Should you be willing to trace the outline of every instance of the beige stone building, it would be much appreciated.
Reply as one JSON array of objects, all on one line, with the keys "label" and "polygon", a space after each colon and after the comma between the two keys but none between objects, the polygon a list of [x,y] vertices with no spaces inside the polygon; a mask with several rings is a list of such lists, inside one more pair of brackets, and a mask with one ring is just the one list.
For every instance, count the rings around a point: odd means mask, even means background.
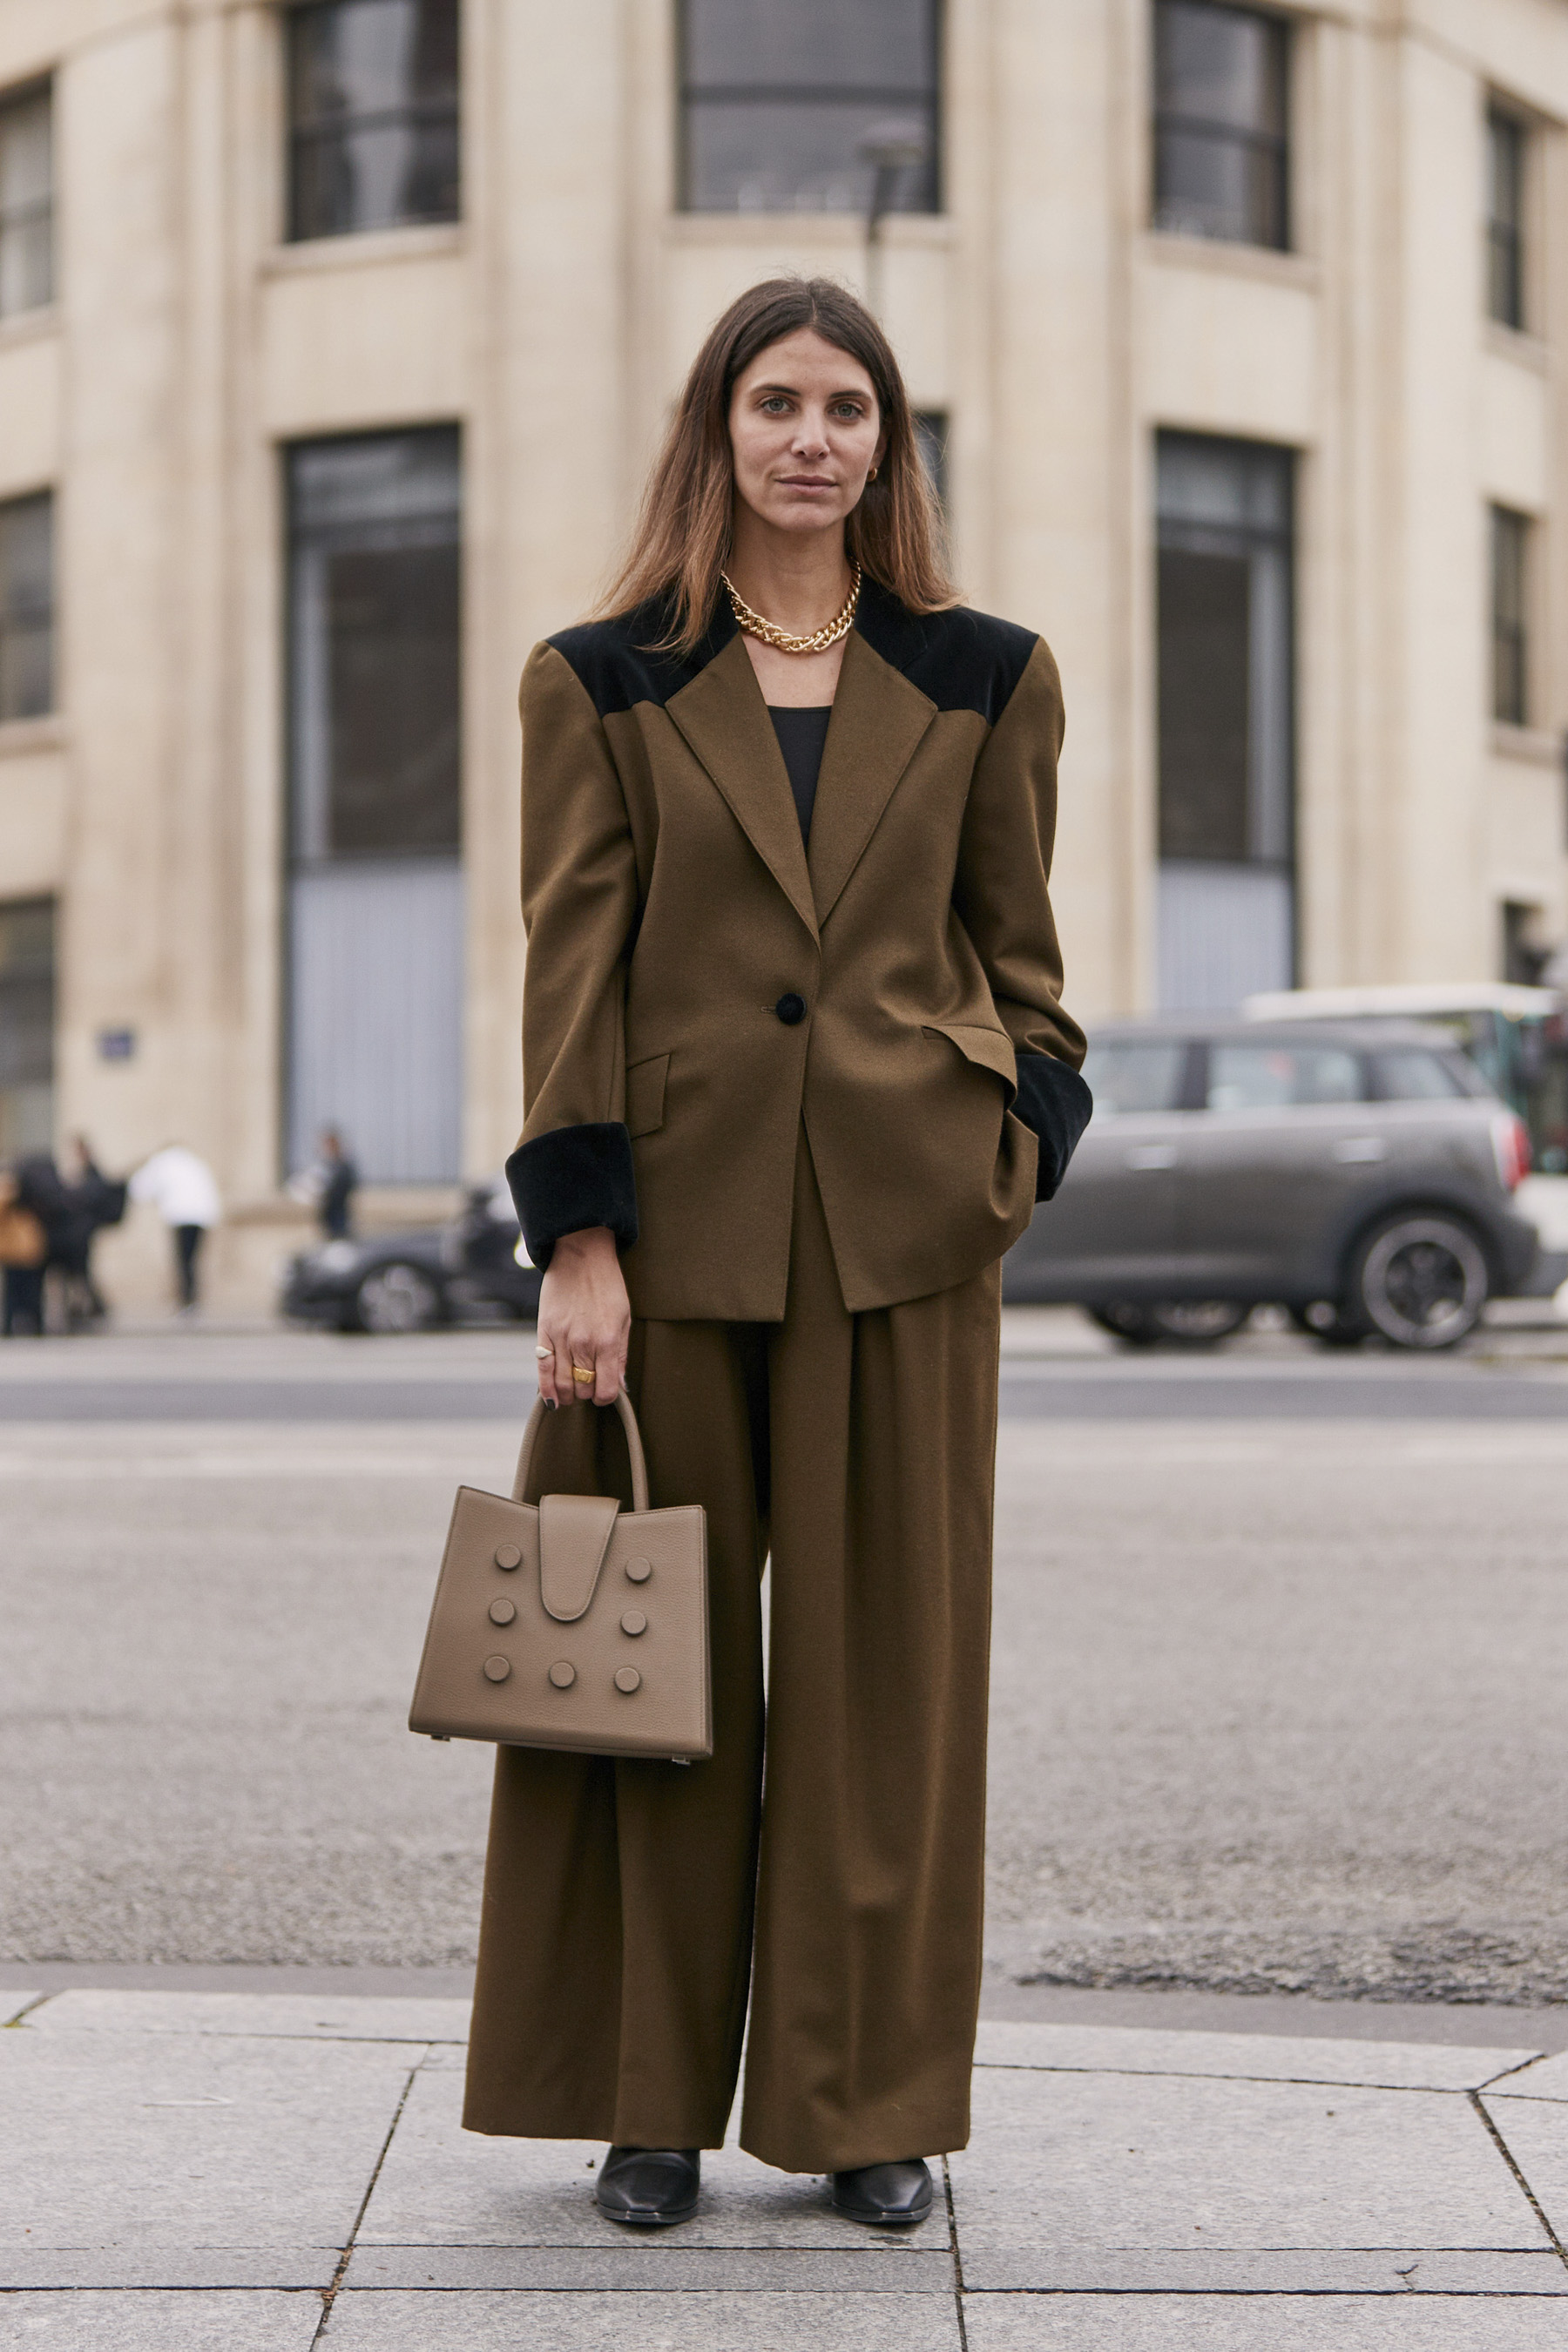
[{"label": "beige stone building", "polygon": [[[280,1189],[328,1119],[343,1124],[384,1215],[434,1208],[458,1177],[496,1169],[519,1123],[515,676],[530,643],[592,600],[688,359],[716,310],[746,282],[785,267],[869,280],[928,423],[967,593],[1049,635],[1068,694],[1058,887],[1073,1003],[1084,1013],[1227,1001],[1252,986],[1529,976],[1568,929],[1562,729],[1567,717],[1564,355],[1568,343],[1568,0],[1335,0],[1319,9],[1163,0],[0,0],[0,1153],[85,1130],[110,1166],[179,1137],[210,1159],[231,1212],[216,1267],[230,1297],[258,1297],[300,1216]],[[161,1242],[134,1223],[111,1246],[121,1297],[155,1295]]]}]

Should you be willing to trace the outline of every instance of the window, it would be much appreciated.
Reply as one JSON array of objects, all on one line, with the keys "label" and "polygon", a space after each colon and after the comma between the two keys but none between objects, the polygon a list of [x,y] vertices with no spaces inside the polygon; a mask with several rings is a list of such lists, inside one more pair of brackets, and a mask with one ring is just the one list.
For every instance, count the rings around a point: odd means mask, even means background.
[{"label": "window", "polygon": [[1186,1040],[1172,1039],[1113,1040],[1089,1044],[1082,1073],[1093,1094],[1096,1117],[1163,1112],[1177,1106],[1188,1054]]},{"label": "window", "polygon": [[1292,458],[1289,452],[1264,446],[1165,433],[1159,438],[1157,623],[1160,999],[1166,1008],[1224,1008],[1254,991],[1290,985],[1293,975],[1293,766]]},{"label": "window", "polygon": [[53,1143],[55,987],[55,939],[54,901],[45,898],[0,905],[0,1160],[27,1152],[50,1150]]},{"label": "window", "polygon": [[1526,324],[1524,289],[1524,209],[1527,132],[1521,121],[1493,107],[1488,114],[1487,256],[1488,313],[1494,321],[1517,331]]},{"label": "window", "polygon": [[300,444],[289,452],[290,756],[288,1160],[292,1168],[310,1160],[321,1127],[339,1128],[366,1176],[384,1181],[448,1181],[459,1171],[463,895],[460,870],[460,451],[456,429],[439,427]]},{"label": "window", "polygon": [[48,713],[54,703],[53,497],[47,492],[0,503],[0,721],[24,719]]},{"label": "window", "polygon": [[1211,1111],[1247,1111],[1358,1102],[1364,1097],[1361,1057],[1347,1049],[1318,1045],[1287,1046],[1282,1045],[1215,1043],[1210,1049],[1207,1107]]},{"label": "window", "polygon": [[1521,726],[1528,724],[1530,705],[1528,622],[1531,523],[1527,516],[1496,506],[1491,510],[1492,715],[1497,721]]},{"label": "window", "polygon": [[52,106],[50,90],[46,85],[0,100],[0,319],[49,304],[54,296],[53,226]]},{"label": "window", "polygon": [[290,131],[289,236],[296,240],[455,219],[459,212],[458,43],[458,0],[331,0],[294,8],[288,19],[288,74]]},{"label": "window", "polygon": [[1288,27],[1271,16],[1201,0],[1154,0],[1154,226],[1160,229],[1283,249],[1289,243]]},{"label": "window", "polygon": [[881,192],[884,211],[931,212],[939,204],[938,0],[684,0],[681,10],[682,205],[689,211],[868,211],[877,174],[865,142],[910,135],[925,146],[925,161],[900,167]]},{"label": "window", "polygon": [[1377,1098],[1400,1101],[1443,1100],[1467,1096],[1471,1090],[1461,1074],[1465,1066],[1457,1055],[1447,1057],[1438,1053],[1412,1047],[1383,1051],[1375,1058]]}]

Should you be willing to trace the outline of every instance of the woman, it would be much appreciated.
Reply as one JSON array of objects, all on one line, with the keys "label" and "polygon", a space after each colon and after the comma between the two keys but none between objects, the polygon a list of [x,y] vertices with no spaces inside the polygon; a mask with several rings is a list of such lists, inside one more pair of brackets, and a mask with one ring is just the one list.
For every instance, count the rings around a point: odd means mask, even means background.
[{"label": "woman", "polygon": [[[708,1512],[715,1740],[711,1760],[689,1768],[501,1748],[498,1759],[465,2122],[479,2132],[608,2140],[597,2201],[617,2221],[669,2224],[696,2210],[700,2148],[722,2142],[751,2000],[742,2145],[774,2167],[831,2174],[837,2210],[874,2225],[919,2222],[932,2198],[926,2155],[963,2146],[980,1971],[990,1553],[1001,1256],[1058,1181],[1089,1111],[1047,888],[1061,717],[1055,665],[1037,636],[960,607],[937,556],[938,528],[897,362],[872,317],[831,282],[780,280],[752,288],[718,322],[693,367],[605,616],[538,646],[522,680],[525,1130],[508,1169],[530,1253],[544,1270],[537,1355],[550,1404],[610,1403],[624,1380],[642,1421],[655,1504],[701,1502]],[[563,1412],[539,1475],[552,1489],[616,1485],[609,1415]],[[771,1654],[764,1729],[759,1575],[771,1552]]]}]

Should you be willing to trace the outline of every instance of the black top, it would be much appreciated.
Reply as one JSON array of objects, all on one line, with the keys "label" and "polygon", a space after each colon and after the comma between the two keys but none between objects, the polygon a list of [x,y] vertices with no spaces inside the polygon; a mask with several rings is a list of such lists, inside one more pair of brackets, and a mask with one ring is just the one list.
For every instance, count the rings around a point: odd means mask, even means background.
[{"label": "black top", "polygon": [[804,707],[769,707],[769,712],[785,764],[804,839],[808,842],[815,800],[832,705]]}]

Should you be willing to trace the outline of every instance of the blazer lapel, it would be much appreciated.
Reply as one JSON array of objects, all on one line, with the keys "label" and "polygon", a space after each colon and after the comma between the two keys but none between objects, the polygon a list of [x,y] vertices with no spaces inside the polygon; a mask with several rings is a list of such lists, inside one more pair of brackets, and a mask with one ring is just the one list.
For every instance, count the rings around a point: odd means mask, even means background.
[{"label": "blazer lapel", "polygon": [[817,928],[810,875],[787,771],[742,639],[738,631],[689,686],[683,688],[665,705],[668,713],[815,939]]},{"label": "blazer lapel", "polygon": [[857,629],[848,637],[828,729],[811,824],[809,869],[818,926],[825,923],[865,849],[893,792],[936,713],[933,702],[871,647]]}]

